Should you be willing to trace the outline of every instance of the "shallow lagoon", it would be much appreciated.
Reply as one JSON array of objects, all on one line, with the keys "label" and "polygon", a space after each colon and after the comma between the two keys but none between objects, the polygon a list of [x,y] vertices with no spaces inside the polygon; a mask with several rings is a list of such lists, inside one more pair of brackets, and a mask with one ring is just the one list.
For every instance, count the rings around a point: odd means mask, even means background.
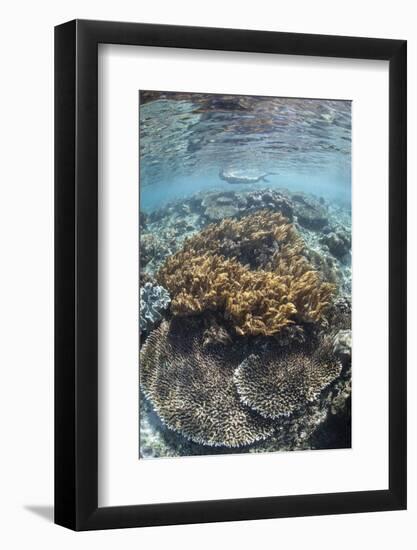
[{"label": "shallow lagoon", "polygon": [[[351,297],[350,102],[331,101],[141,92],[140,117],[140,253],[141,315],[147,315],[141,337],[140,457],[150,457],[350,447],[350,303]],[[233,278],[224,273],[233,268],[244,279],[248,296],[254,279],[269,280],[280,290],[279,282],[286,281],[288,297],[273,291],[266,308],[261,296],[244,307],[240,302],[244,292],[236,292]],[[210,302],[207,297],[218,280],[197,273],[201,260],[221,257],[223,285],[217,286],[217,297]],[[218,175],[223,171],[240,175],[266,175],[254,184],[227,183]],[[290,242],[301,270],[286,273],[282,257]],[[313,279],[306,296],[292,292],[299,272]],[[311,305],[327,284],[332,293],[321,313]],[[190,322],[188,334],[195,334],[196,344],[190,347],[174,325],[179,319],[181,326]],[[253,391],[253,364],[247,365],[252,356],[267,366],[256,375],[261,377]],[[280,304],[283,327],[267,308],[274,310]],[[226,393],[213,383],[221,370]],[[311,389],[315,378],[326,380],[315,393]],[[281,404],[289,397],[298,403],[288,410]],[[216,234],[217,245],[204,243],[205,237]],[[285,318],[288,300],[297,310]],[[191,261],[195,267],[187,272],[181,265]],[[182,277],[185,282],[182,289],[172,282]],[[296,390],[280,391],[289,381]],[[328,350],[317,358],[314,349]],[[273,225],[282,225],[279,238]],[[242,358],[235,355],[234,348],[244,352]],[[283,366],[289,370],[286,376],[281,373]],[[272,391],[266,398],[264,387]]]}]

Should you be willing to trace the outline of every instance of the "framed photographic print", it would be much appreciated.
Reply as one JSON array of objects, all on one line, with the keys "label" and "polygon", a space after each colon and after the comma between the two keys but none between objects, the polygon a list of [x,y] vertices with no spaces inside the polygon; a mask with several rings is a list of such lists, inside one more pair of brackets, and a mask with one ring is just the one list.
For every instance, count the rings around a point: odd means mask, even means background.
[{"label": "framed photographic print", "polygon": [[406,41],[394,40],[76,20],[55,28],[55,213],[56,303],[55,358],[55,522],[79,530],[394,510],[406,508]]}]

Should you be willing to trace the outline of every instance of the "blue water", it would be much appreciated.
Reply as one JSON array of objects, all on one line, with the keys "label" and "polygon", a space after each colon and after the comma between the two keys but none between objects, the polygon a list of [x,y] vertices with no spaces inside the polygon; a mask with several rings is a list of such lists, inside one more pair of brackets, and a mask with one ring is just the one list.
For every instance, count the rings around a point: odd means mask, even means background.
[{"label": "blue water", "polygon": [[[162,93],[153,95],[153,100],[140,104],[140,187],[141,209],[149,212],[170,202],[205,190],[226,189],[287,188],[294,191],[306,191],[349,207],[351,192],[351,102],[346,101],[211,95]],[[218,177],[221,170],[238,171],[242,173],[275,173],[267,176],[268,181],[249,185],[227,183]]]}]

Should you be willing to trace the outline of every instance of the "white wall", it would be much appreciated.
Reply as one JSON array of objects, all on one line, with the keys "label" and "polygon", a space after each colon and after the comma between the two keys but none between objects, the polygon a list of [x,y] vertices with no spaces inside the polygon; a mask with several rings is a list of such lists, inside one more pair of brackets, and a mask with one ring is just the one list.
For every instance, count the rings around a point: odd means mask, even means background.
[{"label": "white wall", "polygon": [[[416,18],[411,0],[339,2],[325,0],[284,2],[211,0],[204,3],[162,0],[156,3],[121,0],[40,0],[33,2],[16,0],[3,5],[0,38],[2,42],[0,121],[2,159],[0,163],[1,285],[1,351],[0,414],[1,422],[0,515],[1,521],[0,540],[4,548],[42,547],[47,549],[88,548],[92,545],[102,548],[168,547],[172,549],[227,547],[249,548],[266,546],[298,548],[349,549],[370,545],[383,549],[395,546],[411,548],[417,539],[416,458],[416,353],[413,345],[416,332],[416,285],[410,286],[409,451],[409,511],[403,512],[172,527],[75,534],[54,525],[44,517],[51,516],[53,457],[53,378],[53,318],[53,26],[75,17],[83,18],[262,29],[299,32],[401,38],[409,40],[409,208],[416,205],[416,136],[417,54]],[[417,218],[412,210],[410,225],[410,281],[417,280],[416,239]]]}]

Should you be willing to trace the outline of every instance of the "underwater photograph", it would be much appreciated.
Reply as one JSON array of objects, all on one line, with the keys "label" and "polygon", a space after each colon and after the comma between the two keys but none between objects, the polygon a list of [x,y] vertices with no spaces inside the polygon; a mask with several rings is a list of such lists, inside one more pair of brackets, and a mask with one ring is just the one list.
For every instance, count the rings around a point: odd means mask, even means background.
[{"label": "underwater photograph", "polygon": [[343,100],[212,94],[143,90],[139,91],[139,402],[139,459],[187,456],[351,448],[351,101]]}]

